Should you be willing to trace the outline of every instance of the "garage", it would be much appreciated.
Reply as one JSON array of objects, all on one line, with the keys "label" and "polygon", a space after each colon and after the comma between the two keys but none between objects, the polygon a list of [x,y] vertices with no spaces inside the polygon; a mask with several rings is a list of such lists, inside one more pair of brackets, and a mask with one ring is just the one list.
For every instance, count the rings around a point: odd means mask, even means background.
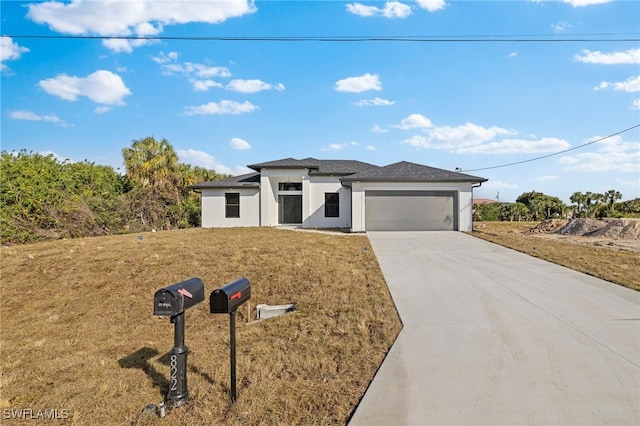
[{"label": "garage", "polygon": [[365,226],[367,231],[451,231],[458,230],[458,203],[456,191],[426,191],[366,190],[365,195]]}]

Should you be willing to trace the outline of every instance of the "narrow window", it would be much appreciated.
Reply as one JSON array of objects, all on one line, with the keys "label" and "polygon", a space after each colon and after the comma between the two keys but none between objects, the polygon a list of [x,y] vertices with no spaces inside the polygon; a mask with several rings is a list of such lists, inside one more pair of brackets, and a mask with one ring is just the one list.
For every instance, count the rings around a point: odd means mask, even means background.
[{"label": "narrow window", "polygon": [[225,193],[225,218],[240,218],[240,198],[239,193]]},{"label": "narrow window", "polygon": [[339,193],[325,193],[325,217],[339,217]]}]

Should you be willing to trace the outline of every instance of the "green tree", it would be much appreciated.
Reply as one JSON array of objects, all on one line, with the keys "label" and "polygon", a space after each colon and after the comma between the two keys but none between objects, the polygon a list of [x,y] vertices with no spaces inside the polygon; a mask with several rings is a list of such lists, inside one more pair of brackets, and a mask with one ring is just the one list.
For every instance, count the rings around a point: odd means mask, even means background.
[{"label": "green tree", "polygon": [[542,193],[534,191],[521,194],[516,200],[515,202],[524,204],[531,214],[533,220],[549,219],[550,218],[563,216],[567,206],[557,197],[546,195]]},{"label": "green tree", "polygon": [[118,216],[119,200],[124,188],[123,179],[110,167],[96,165],[87,161],[75,163],[60,161],[53,156],[30,153],[23,151],[10,153],[3,151],[0,156],[0,234],[3,242],[21,243],[49,238],[101,235],[121,230],[122,222]]},{"label": "green tree", "polygon": [[122,150],[127,176],[133,187],[127,195],[127,209],[131,230],[162,229],[169,229],[180,227],[198,226],[200,222],[200,203],[199,196],[189,189],[189,186],[206,180],[215,180],[224,177],[213,170],[179,163],[179,159],[171,144],[165,138],[158,142],[153,136],[133,141],[131,147]]},{"label": "green tree", "polygon": [[178,157],[172,145],[165,139],[158,141],[153,137],[148,137],[141,139],[133,140],[131,147],[123,148],[122,153],[127,176],[134,184],[139,184],[144,188],[149,186],[156,188],[171,189],[171,187],[176,185],[178,176]]},{"label": "green tree", "polygon": [[604,194],[606,198],[609,209],[609,214],[610,216],[614,216],[615,212],[615,203],[622,198],[622,194],[619,192],[613,189],[611,189]]},{"label": "green tree", "polygon": [[586,211],[586,195],[580,192],[575,192],[570,196],[570,201],[575,204],[574,217],[583,217]]},{"label": "green tree", "polygon": [[514,203],[505,203],[500,206],[499,212],[499,216],[500,220],[505,221],[519,221],[526,220],[529,216],[530,212],[526,205],[520,202]]},{"label": "green tree", "polygon": [[494,203],[480,204],[473,205],[476,211],[474,215],[478,221],[499,221],[499,211],[502,204],[497,202]]}]

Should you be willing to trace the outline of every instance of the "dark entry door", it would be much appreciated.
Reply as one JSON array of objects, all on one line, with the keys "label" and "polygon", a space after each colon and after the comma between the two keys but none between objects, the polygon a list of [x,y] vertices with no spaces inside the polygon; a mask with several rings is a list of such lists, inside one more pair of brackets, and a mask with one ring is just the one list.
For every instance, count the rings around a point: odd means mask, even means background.
[{"label": "dark entry door", "polygon": [[279,222],[282,224],[298,224],[302,223],[302,195],[279,195]]}]

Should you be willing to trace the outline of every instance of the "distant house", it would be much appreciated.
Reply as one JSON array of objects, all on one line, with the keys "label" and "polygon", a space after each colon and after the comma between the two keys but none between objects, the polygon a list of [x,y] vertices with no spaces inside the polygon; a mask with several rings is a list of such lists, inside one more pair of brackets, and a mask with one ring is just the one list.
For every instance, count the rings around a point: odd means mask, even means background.
[{"label": "distant house", "polygon": [[497,201],[492,199],[482,198],[475,198],[473,199],[473,203],[474,205],[485,204],[489,204],[496,203]]},{"label": "distant house", "polygon": [[488,179],[403,161],[382,167],[354,160],[328,160],[287,158],[248,166],[256,172],[215,181],[204,182],[191,187],[201,193],[202,227],[275,226],[289,225],[304,228],[349,228],[352,232],[406,230],[437,230],[472,231],[472,189]]}]

